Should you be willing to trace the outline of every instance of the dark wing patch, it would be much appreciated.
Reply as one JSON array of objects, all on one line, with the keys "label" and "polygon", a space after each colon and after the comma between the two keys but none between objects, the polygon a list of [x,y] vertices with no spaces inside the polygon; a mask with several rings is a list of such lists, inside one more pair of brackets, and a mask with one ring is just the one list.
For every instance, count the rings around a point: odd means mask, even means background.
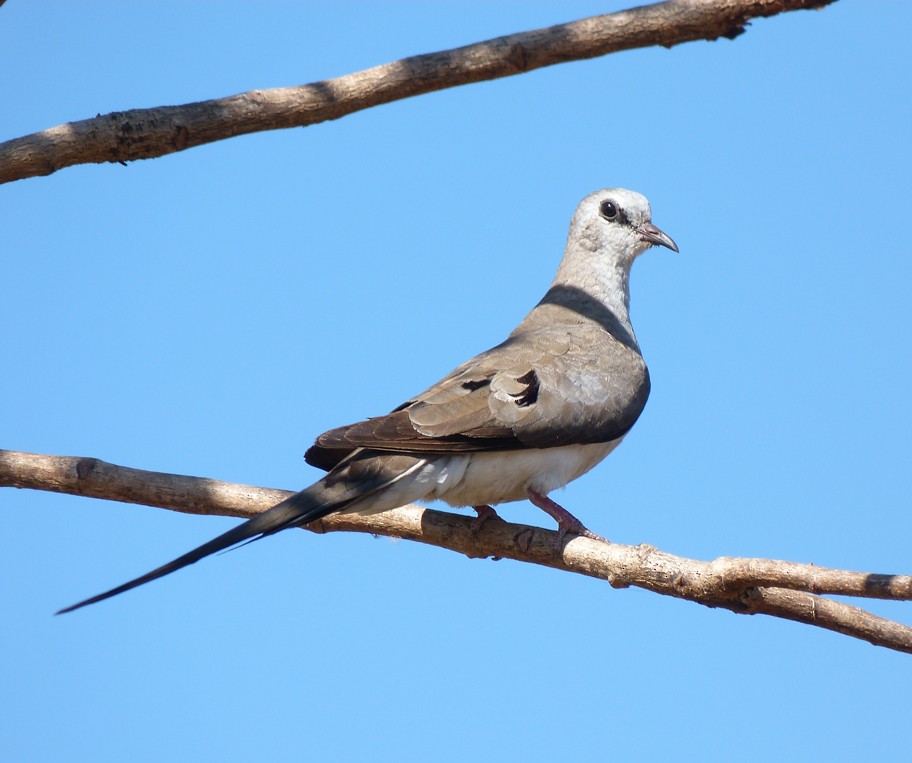
[{"label": "dark wing patch", "polygon": [[539,380],[534,368],[516,379],[517,381],[525,385],[525,390],[519,394],[513,395],[517,406],[523,408],[532,405],[538,400],[539,390]]}]

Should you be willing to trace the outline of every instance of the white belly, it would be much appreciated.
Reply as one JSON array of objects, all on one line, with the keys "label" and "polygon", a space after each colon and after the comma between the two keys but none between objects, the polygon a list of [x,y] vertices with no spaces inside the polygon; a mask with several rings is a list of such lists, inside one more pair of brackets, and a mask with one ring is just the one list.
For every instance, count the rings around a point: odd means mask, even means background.
[{"label": "white belly", "polygon": [[608,455],[624,438],[620,438],[611,442],[537,449],[476,453],[446,456],[415,465],[414,469],[382,490],[349,505],[342,511],[365,513],[383,511],[417,501],[440,499],[452,506],[492,505],[526,499],[530,489],[545,495],[586,473]]},{"label": "white belly", "polygon": [[440,499],[453,506],[471,506],[485,504],[495,504],[526,499],[530,489],[545,495],[569,483],[591,469],[602,460],[620,443],[620,439],[607,443],[603,443],[501,452],[485,452],[451,457],[427,466],[437,466],[435,477],[436,489],[427,497]]}]

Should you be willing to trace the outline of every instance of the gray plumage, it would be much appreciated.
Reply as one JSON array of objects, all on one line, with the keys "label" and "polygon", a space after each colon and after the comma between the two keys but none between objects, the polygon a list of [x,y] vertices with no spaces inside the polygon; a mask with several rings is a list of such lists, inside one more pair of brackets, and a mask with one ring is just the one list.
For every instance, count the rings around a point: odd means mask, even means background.
[{"label": "gray plumage", "polygon": [[110,597],[167,574],[218,551],[292,527],[298,527],[334,512],[377,512],[420,500],[440,499],[452,505],[478,508],[527,498],[557,519],[562,530],[591,534],[573,517],[546,496],[592,468],[617,446],[642,412],[650,390],[649,374],[629,318],[629,273],[634,259],[653,244],[678,250],[673,241],[651,223],[649,203],[642,195],[623,189],[606,189],[589,195],[580,203],[573,218],[564,257],[549,291],[503,343],[467,361],[437,383],[386,415],[331,430],[319,436],[306,455],[308,463],[329,471],[322,479],[274,507],[158,569],[118,587],[60,611],[67,612]]}]

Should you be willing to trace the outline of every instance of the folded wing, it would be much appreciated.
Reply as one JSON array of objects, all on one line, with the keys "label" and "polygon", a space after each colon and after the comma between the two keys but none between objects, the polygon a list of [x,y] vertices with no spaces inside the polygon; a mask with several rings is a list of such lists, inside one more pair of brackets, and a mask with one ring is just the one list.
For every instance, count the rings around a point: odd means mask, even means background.
[{"label": "folded wing", "polygon": [[430,454],[549,447],[610,441],[625,435],[642,411],[649,393],[649,375],[644,361],[636,351],[596,326],[584,324],[567,326],[564,331],[534,331],[511,336],[507,341],[463,364],[446,377],[389,414],[331,430],[319,436],[305,456],[309,464],[328,470],[357,448],[411,454]]}]

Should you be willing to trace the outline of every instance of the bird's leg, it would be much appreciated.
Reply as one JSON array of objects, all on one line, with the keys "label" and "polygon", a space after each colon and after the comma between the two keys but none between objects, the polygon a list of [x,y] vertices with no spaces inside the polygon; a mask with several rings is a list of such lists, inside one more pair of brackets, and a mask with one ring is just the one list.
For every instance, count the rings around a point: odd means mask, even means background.
[{"label": "bird's leg", "polygon": [[495,509],[489,505],[479,505],[472,507],[478,516],[472,520],[471,529],[473,533],[477,533],[488,519],[500,519],[500,518]]},{"label": "bird's leg", "polygon": [[533,490],[529,489],[528,494],[531,503],[544,511],[558,523],[558,536],[554,548],[559,549],[567,532],[584,537],[608,543],[607,539],[594,533],[586,528],[581,521],[564,508],[548,497]]}]

